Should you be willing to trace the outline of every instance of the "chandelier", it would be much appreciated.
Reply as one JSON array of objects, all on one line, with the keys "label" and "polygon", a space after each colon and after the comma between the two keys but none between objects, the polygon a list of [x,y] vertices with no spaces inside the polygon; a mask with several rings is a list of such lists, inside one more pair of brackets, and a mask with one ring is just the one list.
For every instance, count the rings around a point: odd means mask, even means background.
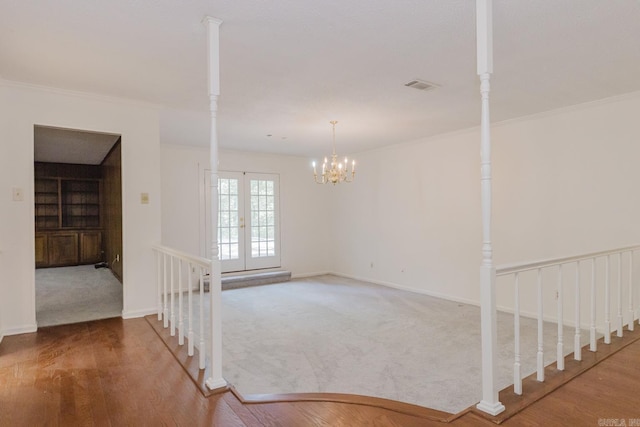
[{"label": "chandelier", "polygon": [[343,182],[352,182],[355,175],[355,160],[352,161],[350,171],[347,157],[344,158],[344,162],[339,162],[338,159],[335,148],[335,125],[339,122],[335,121],[330,121],[333,127],[333,149],[330,163],[326,156],[322,166],[322,172],[319,178],[316,168],[316,164],[314,160],[313,165],[314,179],[316,183],[321,184],[331,183],[335,185],[335,184]]}]

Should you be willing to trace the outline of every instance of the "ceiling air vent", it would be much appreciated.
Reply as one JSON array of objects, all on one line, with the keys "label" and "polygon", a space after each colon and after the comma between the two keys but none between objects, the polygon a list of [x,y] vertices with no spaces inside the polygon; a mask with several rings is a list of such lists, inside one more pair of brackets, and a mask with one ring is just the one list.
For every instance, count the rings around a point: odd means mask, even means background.
[{"label": "ceiling air vent", "polygon": [[433,83],[421,80],[414,80],[405,84],[405,86],[420,90],[427,91],[437,88],[439,86]]}]

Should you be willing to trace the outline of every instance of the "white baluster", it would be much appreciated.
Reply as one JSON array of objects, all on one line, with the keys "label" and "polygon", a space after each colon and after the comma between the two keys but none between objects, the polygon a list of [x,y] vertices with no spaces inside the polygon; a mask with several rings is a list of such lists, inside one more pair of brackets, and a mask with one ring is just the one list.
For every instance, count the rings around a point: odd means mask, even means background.
[{"label": "white baluster", "polygon": [[178,259],[178,305],[179,303],[178,314],[179,320],[178,327],[179,345],[184,345],[184,327],[183,306],[182,283],[182,259]]},{"label": "white baluster", "polygon": [[167,263],[166,261],[167,255],[163,253],[163,293],[164,291],[163,300],[164,315],[163,324],[164,328],[167,328],[169,325],[169,314],[167,300]]},{"label": "white baluster", "polygon": [[563,293],[562,270],[562,264],[558,265],[557,300],[557,333],[558,337],[557,348],[557,370],[563,371],[565,367],[564,360],[564,348],[563,325]]},{"label": "white baluster", "polygon": [[515,272],[515,280],[514,295],[515,299],[514,304],[514,327],[515,347],[514,351],[515,355],[514,366],[514,393],[518,395],[522,395],[522,379],[520,358],[521,360],[520,351],[520,316],[519,293],[519,273]]},{"label": "white baluster", "polygon": [[635,317],[634,313],[633,298],[633,251],[629,251],[629,269],[628,300],[629,318],[628,327],[629,331],[634,331]]},{"label": "white baluster", "polygon": [[194,343],[193,320],[193,308],[192,295],[193,297],[192,282],[193,284],[192,275],[193,265],[190,263],[188,263],[188,326],[188,356],[194,356]]},{"label": "white baluster", "polygon": [[596,265],[596,258],[593,257],[591,267],[591,290],[590,301],[591,305],[590,326],[590,351],[593,352],[597,351],[596,326]]},{"label": "white baluster", "polygon": [[611,344],[611,333],[610,310],[610,255],[607,255],[605,259],[605,319],[604,344]]},{"label": "white baluster", "polygon": [[199,305],[199,369],[205,369],[205,357],[206,353],[205,346],[205,335],[204,312],[204,291],[203,268],[199,266],[199,292],[200,296]]},{"label": "white baluster", "polygon": [[174,293],[174,257],[170,255],[170,335],[175,337],[175,331],[176,327],[175,320]]},{"label": "white baluster", "polygon": [[582,359],[581,354],[581,345],[580,340],[581,338],[580,321],[580,261],[577,261],[576,266],[575,298],[575,325],[574,348],[574,359],[579,361]]},{"label": "white baluster", "polygon": [[618,323],[617,332],[617,337],[623,337],[623,326],[622,303],[622,283],[621,279],[622,275],[622,254],[620,251],[618,254],[618,287],[617,292],[618,308],[617,325]]},{"label": "white baluster", "polygon": [[162,273],[161,269],[162,265],[160,260],[161,254],[158,250],[154,250],[156,263],[157,275],[157,317],[158,321],[162,321]]},{"label": "white baluster", "polygon": [[537,281],[538,295],[538,340],[537,363],[537,381],[544,382],[544,356],[543,349],[544,351],[543,342],[543,300],[542,277],[542,269],[538,267],[538,277]]}]

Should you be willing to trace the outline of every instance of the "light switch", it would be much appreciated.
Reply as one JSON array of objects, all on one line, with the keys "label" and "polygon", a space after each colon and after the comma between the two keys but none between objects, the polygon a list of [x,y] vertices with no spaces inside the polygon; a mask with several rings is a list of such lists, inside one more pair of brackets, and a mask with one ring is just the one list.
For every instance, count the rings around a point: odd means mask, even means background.
[{"label": "light switch", "polygon": [[149,194],[147,193],[141,193],[141,197],[140,200],[141,204],[149,204]]},{"label": "light switch", "polygon": [[15,201],[23,201],[24,199],[24,194],[22,188],[20,188],[14,187],[12,190],[12,200]]}]

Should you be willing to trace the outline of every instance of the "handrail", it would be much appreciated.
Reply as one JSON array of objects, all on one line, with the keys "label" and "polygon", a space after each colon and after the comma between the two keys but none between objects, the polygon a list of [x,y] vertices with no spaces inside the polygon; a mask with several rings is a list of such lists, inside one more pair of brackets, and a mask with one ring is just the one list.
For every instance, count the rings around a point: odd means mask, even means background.
[{"label": "handrail", "polygon": [[[537,380],[543,382],[545,378],[544,353],[544,301],[543,270],[552,267],[557,267],[552,270],[556,275],[555,285],[550,288],[555,291],[557,310],[557,340],[556,349],[557,353],[556,366],[559,371],[564,370],[564,346],[563,285],[564,281],[563,266],[575,263],[575,270],[569,274],[574,282],[573,291],[575,333],[573,335],[573,360],[582,361],[581,326],[581,291],[584,273],[589,277],[586,268],[581,268],[581,262],[590,266],[590,286],[589,351],[593,352],[597,351],[597,327],[596,322],[598,302],[598,284],[604,282],[604,344],[611,344],[611,334],[610,295],[614,289],[617,293],[617,337],[623,337],[625,320],[623,312],[623,265],[628,268],[627,292],[628,306],[627,324],[630,331],[634,330],[635,314],[633,299],[634,286],[633,275],[633,259],[640,250],[640,244],[586,254],[498,267],[495,272],[495,276],[513,276],[514,295],[514,394],[522,395],[522,386],[520,344],[520,300],[519,279],[520,273],[537,272],[537,319],[538,323],[537,358]],[[604,275],[596,276],[596,264],[599,259],[604,261]],[[610,269],[612,263],[618,271],[614,276],[617,280],[612,284]]]},{"label": "handrail", "polygon": [[157,244],[152,246],[153,249],[185,260],[206,268],[209,268],[211,265],[211,260],[201,257],[193,255]]},{"label": "handrail", "polygon": [[511,274],[518,272],[529,271],[563,264],[591,259],[619,253],[640,250],[640,245],[634,245],[615,249],[568,257],[536,261],[528,263],[513,264],[496,267],[496,276],[501,276]]}]

